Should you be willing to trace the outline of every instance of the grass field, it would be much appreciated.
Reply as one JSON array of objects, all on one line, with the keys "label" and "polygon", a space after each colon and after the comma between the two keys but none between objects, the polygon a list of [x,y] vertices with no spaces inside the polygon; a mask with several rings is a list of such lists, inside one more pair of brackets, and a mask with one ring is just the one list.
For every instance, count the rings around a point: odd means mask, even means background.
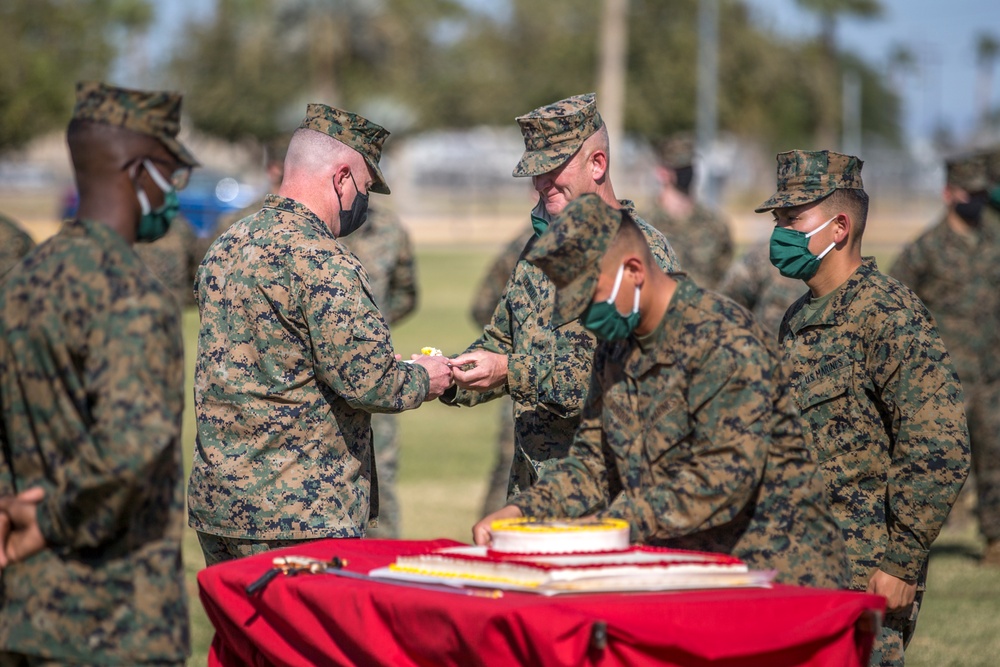
[{"label": "grass field", "polygon": [[[404,538],[447,537],[467,542],[483,498],[488,470],[492,466],[499,402],[469,410],[449,408],[436,402],[400,416],[402,445],[399,488],[402,505]],[[907,664],[916,667],[991,667],[1000,661],[1000,570],[984,570],[975,562],[981,548],[973,522],[948,526],[932,551],[929,586],[916,635],[907,653]],[[421,291],[420,307],[416,315],[393,331],[396,351],[406,355],[428,344],[440,348],[448,355],[462,351],[478,334],[467,314],[470,296],[488,261],[497,248],[465,249],[425,248],[418,251]],[[193,649],[190,665],[205,665],[212,629],[198,601],[195,573],[204,565],[195,535],[189,530],[184,544],[191,603]],[[197,313],[191,309],[184,314],[189,382],[192,374],[197,331]],[[185,425],[185,454],[189,462],[194,442],[194,418],[189,389]],[[883,267],[887,265],[894,248],[872,248]]]}]

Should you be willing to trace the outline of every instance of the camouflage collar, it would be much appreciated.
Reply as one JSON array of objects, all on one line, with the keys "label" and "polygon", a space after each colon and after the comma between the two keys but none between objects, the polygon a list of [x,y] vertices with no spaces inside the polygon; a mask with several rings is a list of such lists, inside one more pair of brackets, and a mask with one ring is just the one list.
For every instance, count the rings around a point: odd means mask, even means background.
[{"label": "camouflage collar", "polygon": [[866,282],[872,274],[877,272],[878,268],[874,257],[864,257],[862,263],[854,273],[840,286],[836,290],[834,297],[818,312],[811,319],[807,319],[804,309],[800,308],[789,321],[789,327],[794,335],[808,326],[835,326],[843,324],[846,320],[848,307],[856,296],[862,283]]},{"label": "camouflage collar", "polygon": [[275,194],[267,194],[264,200],[263,208],[268,209],[272,209],[306,219],[312,227],[320,234],[331,238],[335,238],[329,227],[313,212],[307,207],[298,201],[280,196]]},{"label": "camouflage collar", "polygon": [[677,359],[677,351],[683,349],[680,338],[684,323],[685,310],[700,298],[702,291],[694,281],[685,279],[680,274],[671,274],[677,281],[677,288],[663,317],[645,344],[641,346],[634,335],[627,339],[630,349],[624,371],[630,378],[638,379],[657,365],[673,365]]},{"label": "camouflage collar", "polygon": [[122,253],[133,253],[133,246],[109,226],[97,220],[77,218],[65,221],[59,233],[69,237],[88,237],[93,239],[106,250],[116,250]]}]

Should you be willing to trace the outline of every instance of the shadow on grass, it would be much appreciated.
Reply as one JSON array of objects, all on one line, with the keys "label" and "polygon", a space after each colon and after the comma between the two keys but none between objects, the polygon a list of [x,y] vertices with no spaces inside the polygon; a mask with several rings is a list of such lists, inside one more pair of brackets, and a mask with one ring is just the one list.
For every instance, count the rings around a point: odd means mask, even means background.
[{"label": "shadow on grass", "polygon": [[971,544],[954,542],[947,542],[942,544],[933,544],[930,550],[930,557],[932,560],[937,558],[944,557],[956,558],[978,562],[981,556],[980,550]]}]

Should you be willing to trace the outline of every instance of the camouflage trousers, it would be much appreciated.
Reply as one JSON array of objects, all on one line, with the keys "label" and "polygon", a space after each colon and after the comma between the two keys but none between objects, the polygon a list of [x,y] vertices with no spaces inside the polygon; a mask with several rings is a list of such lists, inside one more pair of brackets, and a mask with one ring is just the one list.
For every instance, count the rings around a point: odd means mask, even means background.
[{"label": "camouflage trousers", "polygon": [[[259,540],[227,537],[196,531],[205,560],[206,567],[240,558],[256,555],[276,549],[307,543],[315,540]],[[0,667],[5,667],[1,663]]]},{"label": "camouflage trousers", "polygon": [[977,512],[982,535],[991,542],[1000,540],[1000,382],[976,385],[967,389],[967,416],[972,452],[972,476],[975,485]]},{"label": "camouflage trousers", "polygon": [[892,613],[887,613],[884,619],[880,635],[876,639],[869,663],[870,667],[904,667],[904,652],[914,633],[924,591],[917,590],[912,608],[908,611]]},{"label": "camouflage trousers", "polygon": [[499,400],[501,404],[499,412],[499,429],[496,442],[495,460],[488,482],[488,486],[480,516],[485,516],[505,506],[507,501],[511,467],[514,454],[514,422],[512,400],[508,397]]},{"label": "camouflage trousers", "polygon": [[384,539],[398,539],[401,534],[401,513],[396,484],[399,462],[398,419],[396,415],[376,413],[372,415],[372,426],[378,484],[379,513],[377,526],[367,528],[366,537]]},{"label": "camouflage trousers", "polygon": [[[7,652],[0,652],[0,667],[91,667],[91,665],[97,666],[93,663],[88,663],[68,662],[48,659],[39,657]],[[181,666],[185,664],[184,662],[171,663],[172,662],[155,662],[153,663],[136,663],[137,667],[166,667]]]}]

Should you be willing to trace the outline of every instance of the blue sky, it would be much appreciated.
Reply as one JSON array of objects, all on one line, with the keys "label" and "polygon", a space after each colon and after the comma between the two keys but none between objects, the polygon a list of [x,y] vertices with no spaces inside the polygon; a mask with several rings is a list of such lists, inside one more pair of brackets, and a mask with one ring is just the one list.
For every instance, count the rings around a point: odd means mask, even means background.
[{"label": "blue sky", "polygon": [[[919,71],[906,78],[903,86],[904,126],[909,136],[916,138],[928,136],[941,119],[961,140],[971,131],[975,115],[976,55],[975,48],[977,37],[984,30],[1000,41],[1000,2],[996,0],[881,0],[885,10],[882,18],[871,21],[843,20],[838,29],[838,42],[843,49],[852,51],[883,72],[895,44],[904,44],[918,56]],[[817,33],[819,24],[815,17],[798,9],[794,0],[744,0],[756,11],[761,23],[789,36],[809,36]],[[993,83],[992,106],[1000,106],[1000,62]]]},{"label": "blue sky", "polygon": [[[895,45],[904,44],[918,56],[918,71],[903,80],[903,127],[911,138],[926,138],[938,124],[945,124],[961,141],[971,131],[974,119],[976,72],[975,45],[978,34],[986,30],[1000,41],[1000,0],[881,0],[885,10],[883,17],[872,21],[843,20],[838,27],[838,41],[844,49],[851,50],[881,72],[885,70],[889,54]],[[815,17],[798,9],[794,0],[743,0],[753,9],[761,24],[788,36],[805,38],[818,33],[819,22]],[[204,0],[158,0],[157,5],[157,28],[166,30],[167,43],[176,43],[186,19],[209,16],[214,3]],[[992,107],[1000,106],[1000,62],[993,83]],[[464,0],[473,4],[498,0]]]}]

